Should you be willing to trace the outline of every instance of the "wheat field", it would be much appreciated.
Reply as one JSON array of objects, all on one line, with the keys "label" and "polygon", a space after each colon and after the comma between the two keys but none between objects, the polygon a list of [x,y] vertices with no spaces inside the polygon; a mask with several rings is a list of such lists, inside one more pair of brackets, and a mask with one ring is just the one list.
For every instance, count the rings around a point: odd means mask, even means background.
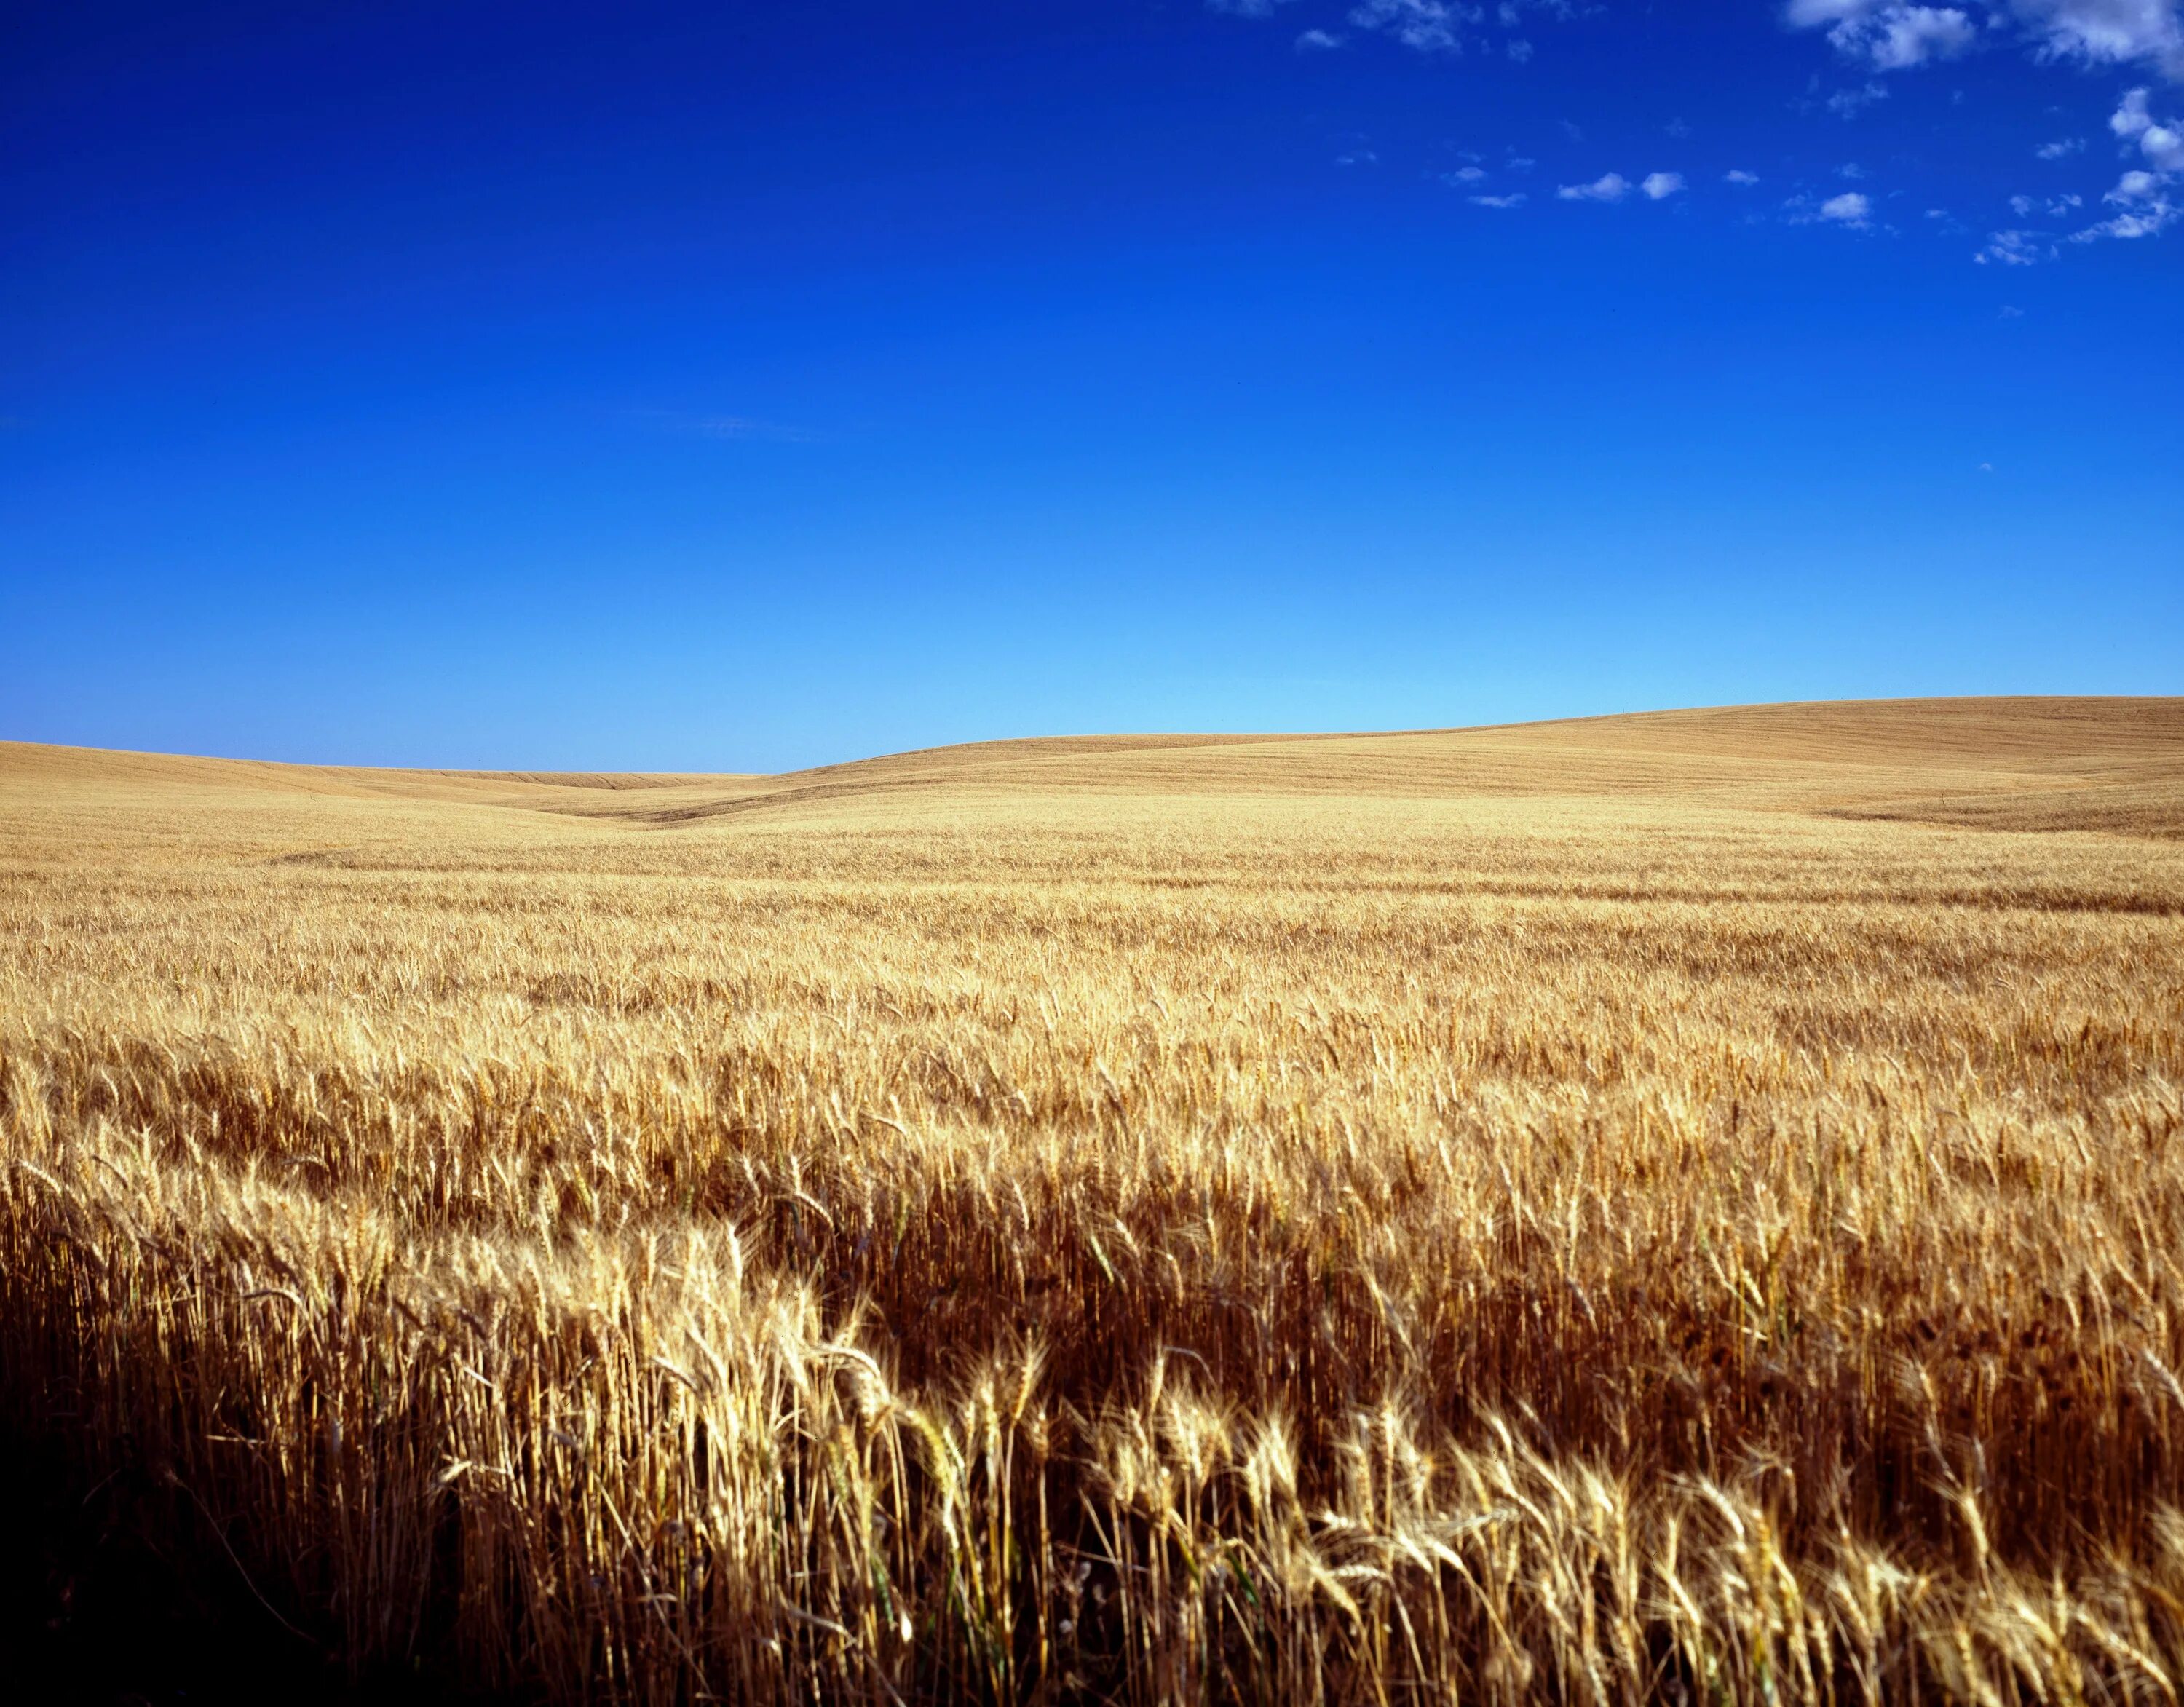
[{"label": "wheat field", "polygon": [[0,1400],[19,1432],[62,1443],[75,1486],[130,1471],[169,1491],[167,1544],[236,1581],[350,1677],[432,1677],[473,1693],[564,1702],[2176,1702],[2184,1657],[2184,700],[2014,700],[1767,707],[1404,736],[1050,741],[947,749],[776,778],[365,772],[0,745]]}]

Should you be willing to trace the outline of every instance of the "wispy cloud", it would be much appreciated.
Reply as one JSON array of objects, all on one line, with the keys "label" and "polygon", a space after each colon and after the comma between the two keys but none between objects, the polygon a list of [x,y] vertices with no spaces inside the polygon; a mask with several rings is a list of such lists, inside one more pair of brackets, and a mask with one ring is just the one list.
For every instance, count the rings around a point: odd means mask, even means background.
[{"label": "wispy cloud", "polygon": [[2172,198],[2172,192],[2184,175],[2184,126],[2154,117],[2148,89],[2142,87],[2128,91],[2110,118],[2110,131],[2127,149],[2134,149],[2148,164],[2126,170],[2103,200],[2118,210],[2108,219],[2072,235],[2071,242],[2081,244],[2109,238],[2130,240],[2157,235],[2184,219],[2184,208]]},{"label": "wispy cloud", "polygon": [[1904,69],[1965,53],[1976,42],[1980,31],[1971,17],[1960,8],[1899,3],[1896,0],[1791,0],[1785,16],[1792,28],[1825,28],[1830,41],[1843,57],[1884,72]]},{"label": "wispy cloud", "polygon": [[2071,242],[2082,244],[2105,238],[2135,239],[2159,234],[2184,217],[2184,209],[2170,200],[2169,190],[2173,175],[2136,170],[2126,173],[2103,200],[2120,210],[2109,219],[2072,235]]},{"label": "wispy cloud", "polygon": [[1980,264],[2013,266],[2030,266],[2053,259],[2057,252],[2052,239],[2042,234],[2019,228],[1993,232],[1984,247],[1975,253],[1974,259]]},{"label": "wispy cloud", "polygon": [[1824,103],[1827,110],[1836,116],[1847,120],[1866,107],[1887,98],[1888,92],[1885,85],[1875,80],[1869,80],[1860,87],[1840,90],[1829,96]]},{"label": "wispy cloud", "polygon": [[1611,171],[1589,184],[1561,186],[1557,192],[1557,197],[1562,200],[1613,203],[1624,199],[1632,187],[1629,181],[1618,173]]},{"label": "wispy cloud", "polygon": [[821,442],[822,435],[806,428],[757,418],[739,415],[699,414],[672,410],[644,409],[625,412],[627,419],[656,431],[707,439],[788,443],[811,443]]},{"label": "wispy cloud", "polygon": [[1859,230],[1868,229],[1871,225],[1872,203],[1869,196],[1860,192],[1846,192],[1821,200],[1803,193],[1792,197],[1783,203],[1783,214],[1789,222],[1796,225],[1833,224]]},{"label": "wispy cloud", "polygon": [[1682,173],[1657,170],[1634,182],[1619,173],[1609,171],[1591,183],[1561,186],[1557,192],[1557,199],[1575,202],[1618,203],[1635,193],[1657,203],[1681,192],[1687,186]]},{"label": "wispy cloud", "polygon": [[[1602,9],[1579,0],[1504,0],[1491,8],[1482,0],[1348,0],[1344,20],[1351,30],[1385,36],[1406,47],[1426,54],[1457,56],[1472,48],[1524,65],[1535,58],[1535,42],[1518,31],[1533,15],[1557,22],[1568,22]],[[1262,20],[1275,17],[1295,0],[1204,0],[1208,10],[1230,16]],[[1335,29],[1317,25],[1304,30],[1293,39],[1299,52],[1323,52],[1346,46],[1349,37]],[[1496,40],[1490,27],[1496,24],[1505,34]]]},{"label": "wispy cloud", "polygon": [[1869,197],[1863,192],[1851,192],[1827,198],[1820,203],[1818,212],[1819,220],[1863,229],[1870,224],[1871,204]]},{"label": "wispy cloud", "polygon": [[1459,27],[1477,19],[1477,11],[1451,0],[1361,0],[1349,13],[1349,21],[1359,29],[1384,32],[1405,46],[1421,52],[1460,53],[1462,49]]},{"label": "wispy cloud", "polygon": [[1960,5],[1907,4],[1906,0],[1789,0],[1781,14],[1791,29],[1822,30],[1841,57],[1886,74],[1959,56],[1992,42],[2014,42],[2041,61],[2066,59],[2096,64],[2151,64],[2172,78],[2184,79],[2184,21],[2178,0],[1972,0]]},{"label": "wispy cloud", "polygon": [[2036,213],[2044,213],[2047,216],[2059,218],[2082,206],[2085,197],[2075,193],[2067,193],[2044,198],[2024,194],[2014,195],[2008,199],[2012,211],[2020,219],[2031,217]]},{"label": "wispy cloud", "polygon": [[2176,0],[2012,0],[2006,11],[2014,14],[2042,58],[2075,59],[2093,64],[2151,64],[2173,80],[2184,78],[2184,9]]},{"label": "wispy cloud", "polygon": [[[1788,28],[1823,31],[1840,56],[1871,73],[1863,90],[1841,92],[1825,104],[1846,116],[1886,92],[1882,76],[1991,47],[2013,47],[2037,63],[2152,66],[2171,81],[2184,81],[2184,0],[1961,0],[1956,4],[1910,3],[1910,0],[1786,0],[1780,16]],[[2105,220],[2070,235],[2072,243],[2154,236],[2184,219],[2176,190],[2184,174],[2184,127],[2156,115],[2149,86],[2129,90],[2109,118],[2110,131],[2142,163],[2126,171],[2103,199],[2114,210]],[[2025,265],[2052,259],[2058,253],[2054,238],[2022,227],[1993,232],[1974,258],[1986,265]],[[2085,204],[2083,195],[2014,196],[2009,204],[2018,218],[2066,218]],[[2084,139],[2070,136],[2035,146],[2035,157],[2053,164],[2085,151]],[[1812,216],[1863,225],[1870,220],[1869,206],[1853,217],[1826,213],[1829,203]]]},{"label": "wispy cloud", "polygon": [[[1830,94],[1817,73],[1797,108],[1852,117],[1889,97],[1898,76],[1979,52],[2020,53],[2036,64],[2142,66],[2184,83],[2184,0],[1768,0],[1786,28],[1820,36],[1855,79]],[[2115,103],[2109,126],[2126,155],[2126,169],[2104,197],[2103,218],[2076,232],[2096,186],[2010,197],[2016,226],[1991,234],[1976,257],[1987,264],[2023,265],[2053,257],[2059,244],[2155,235],[2184,220],[2184,125],[2159,111],[2158,84],[2131,89]],[[1472,51],[1522,62],[1531,58],[1531,42],[1516,31],[1540,18],[1567,21],[1601,9],[1577,0],[1334,0],[1335,15],[1290,37],[1299,53],[1329,53],[1378,35],[1420,53],[1453,55]],[[1663,170],[1630,178],[1617,171],[1554,188],[1554,199],[1572,203],[1667,202],[1690,191],[1685,174]],[[1867,231],[1879,224],[1879,200],[1863,187],[1794,196],[1780,206],[1791,220]],[[1489,171],[1475,154],[1452,170],[1432,174],[1483,209],[1514,209],[1526,200],[1522,193],[1491,194]],[[1286,15],[1297,0],[1205,0],[1213,12],[1263,20]],[[2044,163],[2064,164],[2088,151],[2084,135],[2019,144]],[[795,438],[809,436],[774,424],[724,417],[715,436]],[[1377,164],[1374,149],[1358,143],[1336,157],[1346,167]],[[1746,189],[1760,184],[1759,174],[1739,167],[1723,172],[1720,182]],[[1938,230],[1970,236],[1953,216],[1935,208],[1926,218]],[[1585,141],[1580,125],[1563,119],[1560,127],[1573,145]],[[1522,172],[1535,163],[1513,156],[1496,170]],[[1867,175],[1849,164],[1838,172],[1855,183]],[[2046,220],[2063,228],[2046,236],[2033,228]],[[1672,136],[1689,133],[1680,120],[1668,123]]]},{"label": "wispy cloud", "polygon": [[2165,171],[2184,171],[2184,130],[2176,124],[2159,121],[2152,115],[2149,90],[2142,87],[2129,90],[2109,120],[2111,132],[2127,144],[2135,142],[2141,153],[2157,169]]}]

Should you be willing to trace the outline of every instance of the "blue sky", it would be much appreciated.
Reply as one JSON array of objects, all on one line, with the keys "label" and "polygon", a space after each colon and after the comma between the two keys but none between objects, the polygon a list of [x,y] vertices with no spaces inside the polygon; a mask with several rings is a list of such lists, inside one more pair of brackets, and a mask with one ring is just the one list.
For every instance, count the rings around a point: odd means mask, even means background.
[{"label": "blue sky", "polygon": [[2184,0],[1463,5],[1424,0],[1041,0],[1039,4],[343,4],[21,8],[0,58],[0,737],[327,761],[588,768],[775,769],[956,739],[1100,730],[1417,727],[1735,700],[1923,693],[2184,691]]}]

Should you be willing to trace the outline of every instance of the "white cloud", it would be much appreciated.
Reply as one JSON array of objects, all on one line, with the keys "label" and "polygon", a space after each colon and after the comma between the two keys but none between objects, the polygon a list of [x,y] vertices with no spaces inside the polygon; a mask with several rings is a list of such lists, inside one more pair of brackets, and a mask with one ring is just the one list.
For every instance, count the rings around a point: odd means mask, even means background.
[{"label": "white cloud", "polygon": [[2152,63],[2173,79],[2184,79],[2184,18],[2180,18],[2179,0],[2010,0],[2010,6],[2044,56],[2070,58],[2096,64]]},{"label": "white cloud", "polygon": [[1619,202],[1626,197],[1632,186],[1618,173],[1610,171],[1591,184],[1560,186],[1557,192],[1558,198],[1568,201]]},{"label": "white cloud", "polygon": [[1965,52],[1977,39],[1978,31],[1966,14],[1958,8],[1917,5],[1891,8],[1880,14],[1861,44],[1864,56],[1878,70],[1905,70],[1936,58],[1953,58]]},{"label": "white cloud", "polygon": [[819,442],[819,435],[806,428],[761,419],[732,415],[696,415],[661,409],[642,409],[632,411],[628,418],[664,431],[715,440],[806,443]]},{"label": "white cloud", "polygon": [[2142,153],[2157,168],[2164,171],[2184,171],[2184,135],[2176,125],[2157,120],[2151,113],[2148,91],[2142,87],[2128,92],[2109,121],[2111,131],[2125,142],[2136,142]]},{"label": "white cloud", "polygon": [[1499,209],[1508,209],[1522,206],[1528,199],[1524,192],[1518,192],[1503,195],[1479,194],[1468,198],[1472,204],[1484,208]]},{"label": "white cloud", "polygon": [[2061,160],[2082,151],[2085,145],[2083,138],[2066,138],[2041,145],[2034,150],[2036,157],[2043,160],[2053,161]]},{"label": "white cloud", "polygon": [[2009,230],[1992,233],[1986,245],[1975,254],[1974,259],[1978,264],[2016,266],[2032,265],[2053,258],[2055,251],[2051,241],[2042,234],[2023,230]]},{"label": "white cloud", "polygon": [[1758,175],[1744,170],[1737,169],[1724,173],[1724,181],[1737,186],[1752,186],[1761,181]]},{"label": "white cloud", "polygon": [[1883,16],[1880,35],[1869,45],[1869,58],[1881,70],[1904,69],[1936,58],[1953,58],[1967,51],[1977,40],[1978,30],[1965,13],[1957,8],[1937,8],[1920,5],[1896,8]]},{"label": "white cloud", "polygon": [[1869,198],[1862,192],[1850,192],[1822,201],[1818,210],[1818,218],[1825,221],[1836,222],[1855,228],[1864,228],[1869,225],[1871,209]]},{"label": "white cloud", "polygon": [[1512,155],[1505,163],[1507,169],[1513,171],[1522,172],[1531,170],[1538,163],[1532,158]]},{"label": "white cloud", "polygon": [[1476,165],[1466,165],[1444,175],[1450,183],[1474,183],[1484,181],[1489,175],[1485,170]]},{"label": "white cloud", "polygon": [[2164,194],[2157,194],[2128,202],[2121,212],[2107,220],[2072,235],[2070,241],[2081,244],[2105,238],[2134,239],[2158,234],[2184,217],[2184,209],[2171,203]]},{"label": "white cloud", "polygon": [[1869,80],[1861,88],[1840,90],[1829,97],[1825,104],[1830,112],[1847,120],[1866,106],[1887,98],[1887,88],[1876,80]]},{"label": "white cloud", "polygon": [[1618,203],[1635,192],[1653,201],[1661,201],[1684,190],[1686,181],[1680,173],[1656,171],[1635,184],[1618,173],[1611,171],[1589,184],[1560,186],[1557,192],[1558,199],[1574,202]]},{"label": "white cloud", "polygon": [[1792,29],[1823,29],[1840,53],[1882,71],[1903,70],[1961,54],[1979,45],[1983,35],[2012,36],[2043,58],[2070,58],[2093,64],[2151,63],[2173,79],[2184,79],[2184,0],[1977,0],[1977,4],[1940,6],[1906,3],[1906,0],[1788,0],[1782,16]]},{"label": "white cloud", "polygon": [[[1512,34],[1497,42],[1482,31],[1489,19],[1489,0],[1345,0],[1347,23],[1354,29],[1384,34],[1420,53],[1460,55],[1470,46],[1522,65],[1534,58],[1534,43],[1518,31],[1532,14],[1564,25],[1606,9],[1595,0],[1502,0],[1492,10],[1501,26]],[[1295,0],[1204,0],[1208,10],[1235,17],[1263,20],[1275,17]],[[1300,52],[1322,52],[1348,46],[1348,37],[1338,28],[1318,26],[1303,29],[1293,40]],[[1467,31],[1481,31],[1467,43]]]},{"label": "white cloud", "polygon": [[2184,210],[2164,200],[2141,210],[2119,215],[2108,221],[2074,235],[2073,241],[2082,243],[2104,237],[2132,239],[2159,234],[2184,216]]},{"label": "white cloud", "polygon": [[2184,176],[2184,137],[2178,126],[2159,120],[2152,111],[2148,90],[2141,86],[2127,92],[2109,120],[2111,131],[2127,147],[2134,144],[2148,165],[2126,170],[2103,200],[2119,210],[2110,218],[2072,235],[2071,242],[2082,244],[2106,238],[2132,239],[2157,235],[2184,218],[2184,207],[2172,201],[2170,192],[2180,176]]},{"label": "white cloud", "polygon": [[1459,0],[1360,0],[1349,14],[1350,22],[1359,28],[1384,31],[1408,47],[1422,52],[1461,53],[1460,25],[1477,21],[1481,14],[1477,8],[1459,3]]},{"label": "white cloud", "polygon": [[1959,7],[1899,3],[1901,0],[1791,0],[1784,16],[1792,28],[1825,28],[1830,41],[1845,58],[1869,64],[1878,72],[1897,70],[1961,54],[1975,45],[1981,32],[1971,17]]}]

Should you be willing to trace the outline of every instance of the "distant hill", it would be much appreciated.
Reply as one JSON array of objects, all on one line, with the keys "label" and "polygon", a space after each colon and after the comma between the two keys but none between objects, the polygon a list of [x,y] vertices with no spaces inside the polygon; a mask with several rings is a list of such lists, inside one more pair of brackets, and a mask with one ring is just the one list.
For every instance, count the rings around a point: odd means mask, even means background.
[{"label": "distant hill", "polygon": [[262,792],[500,806],[670,828],[851,799],[1089,791],[1156,795],[1669,796],[1738,806],[2020,830],[2080,829],[2184,838],[2184,698],[2017,698],[1809,703],[1668,711],[1487,727],[1368,734],[1093,736],[1009,740],[909,752],[776,776],[446,771],[299,765],[0,742],[0,793],[120,788],[230,795]]}]

